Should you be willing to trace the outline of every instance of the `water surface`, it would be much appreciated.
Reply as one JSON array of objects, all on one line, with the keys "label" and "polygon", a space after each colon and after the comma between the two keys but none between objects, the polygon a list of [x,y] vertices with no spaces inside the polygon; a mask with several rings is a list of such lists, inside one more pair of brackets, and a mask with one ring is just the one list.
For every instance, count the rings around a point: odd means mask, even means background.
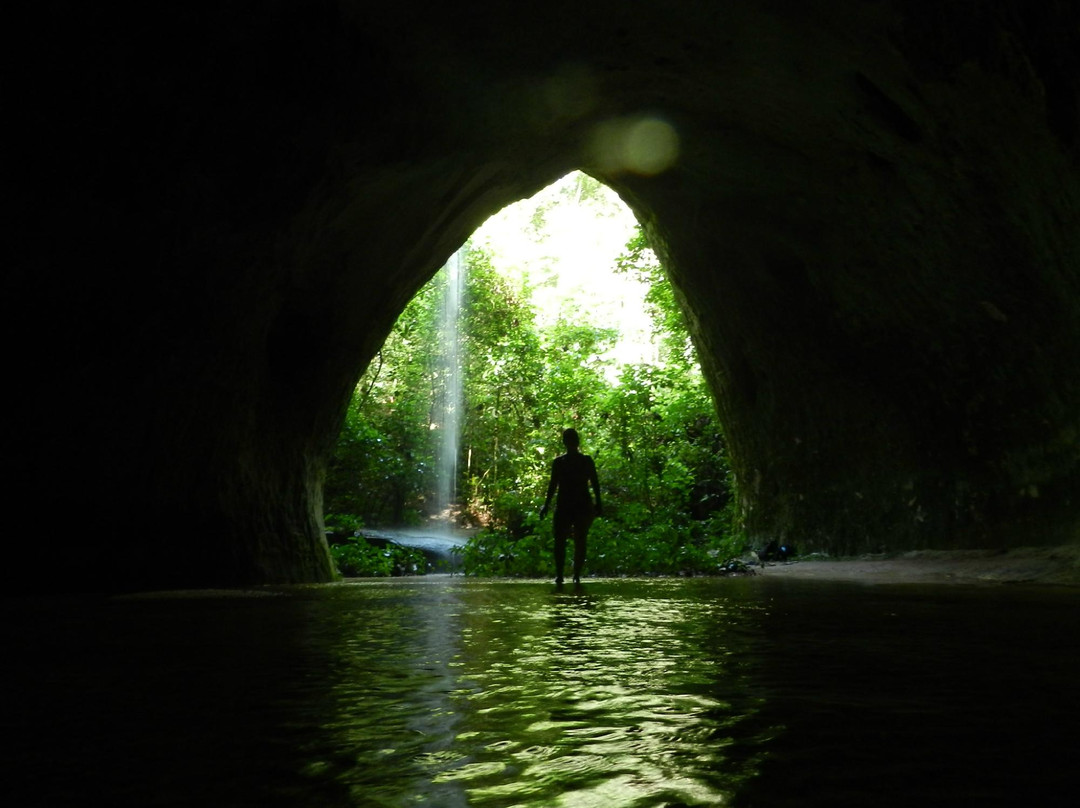
[{"label": "water surface", "polygon": [[1078,663],[1080,652],[1080,594],[1049,588],[875,586],[769,579],[767,575],[748,579],[606,580],[558,591],[548,582],[477,581],[449,578],[356,582],[336,585],[119,598],[43,599],[12,604],[4,630],[10,701],[4,712],[11,804],[377,806],[782,806],[1073,805],[1080,774]]}]

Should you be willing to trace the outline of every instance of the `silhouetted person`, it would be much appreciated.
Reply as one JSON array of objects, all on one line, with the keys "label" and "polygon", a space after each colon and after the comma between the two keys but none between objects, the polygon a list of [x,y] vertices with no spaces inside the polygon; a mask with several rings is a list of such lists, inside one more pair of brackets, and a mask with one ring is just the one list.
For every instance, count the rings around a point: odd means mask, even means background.
[{"label": "silhouetted person", "polygon": [[[594,517],[602,512],[600,488],[595,465],[591,457],[580,452],[580,439],[576,430],[570,428],[563,432],[562,439],[567,452],[553,460],[551,476],[545,503],[540,512],[540,517],[545,518],[553,497],[558,492],[554,517],[554,549],[557,584],[563,584],[567,538],[572,534],[574,539],[573,578],[575,583],[579,583],[585,559],[587,534]],[[590,486],[595,495],[595,507],[590,492]]]}]

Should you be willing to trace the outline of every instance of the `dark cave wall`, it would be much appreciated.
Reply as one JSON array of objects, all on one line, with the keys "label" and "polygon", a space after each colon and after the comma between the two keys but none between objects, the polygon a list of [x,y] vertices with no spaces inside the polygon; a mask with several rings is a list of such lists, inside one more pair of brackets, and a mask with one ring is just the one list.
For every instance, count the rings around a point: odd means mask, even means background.
[{"label": "dark cave wall", "polygon": [[[1052,98],[1027,68],[1017,80],[1018,42],[996,30],[981,33],[1005,49],[946,63],[956,53],[930,54],[912,22],[885,17],[861,20],[858,38],[815,28],[822,20],[803,20],[798,45],[775,34],[763,41],[782,42],[782,52],[763,55],[757,38],[745,60],[735,51],[708,84],[716,89],[708,106],[726,108],[731,116],[715,123],[700,109],[680,120],[685,158],[662,178],[625,181],[683,294],[729,437],[750,532],[836,553],[916,547],[983,547],[1076,540],[1077,427],[1066,401],[1078,400],[1075,305],[1079,247],[1076,128],[1046,123],[1067,120],[1068,99]],[[746,82],[770,85],[769,107],[785,112],[765,119]],[[755,61],[768,65],[747,81],[745,64]],[[912,54],[898,49],[912,37],[920,42]]]},{"label": "dark cave wall", "polygon": [[522,165],[520,137],[492,149],[490,133],[471,145],[439,111],[442,101],[422,102],[409,71],[391,64],[384,42],[349,28],[333,5],[281,4],[234,17],[235,9],[220,9],[212,20],[184,12],[132,26],[122,13],[96,10],[88,20],[62,8],[68,39],[53,43],[44,62],[53,96],[25,87],[24,201],[10,302],[32,301],[48,312],[45,324],[12,314],[6,324],[25,327],[33,348],[13,356],[21,394],[12,401],[11,453],[19,468],[11,513],[18,525],[12,585],[27,583],[24,570],[41,570],[66,586],[120,588],[327,580],[332,574],[321,526],[321,480],[351,387],[410,297],[487,215],[571,168],[564,145],[540,142]]},{"label": "dark cave wall", "polygon": [[[1077,13],[1066,4],[985,3],[962,11],[912,3],[647,3],[633,9],[597,4],[494,9],[279,2],[143,15],[42,3],[37,28],[52,34],[36,48],[12,97],[20,115],[6,324],[13,379],[8,460],[19,471],[7,509],[15,529],[13,582],[32,570],[65,583],[115,588],[325,580],[332,574],[321,533],[321,478],[350,388],[409,298],[486,216],[578,166],[617,188],[644,221],[683,298],[729,439],[751,534],[839,552],[926,546],[1005,546],[1079,540],[1080,262],[1077,150]],[[636,113],[660,115],[680,134],[680,160],[655,178],[611,170],[590,146],[598,123]]]}]

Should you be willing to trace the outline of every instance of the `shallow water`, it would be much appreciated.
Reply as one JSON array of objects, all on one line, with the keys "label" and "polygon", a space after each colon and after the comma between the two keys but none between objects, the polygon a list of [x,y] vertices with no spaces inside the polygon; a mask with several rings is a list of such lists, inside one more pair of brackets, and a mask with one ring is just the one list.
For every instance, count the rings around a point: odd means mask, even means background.
[{"label": "shallow water", "polygon": [[46,599],[8,603],[4,641],[6,773],[0,793],[4,805],[453,806],[1014,806],[1073,805],[1080,780],[1080,688],[1080,592],[1045,588],[874,586],[760,578],[598,581],[559,592],[548,582],[488,582],[434,578],[260,590],[103,599]]}]

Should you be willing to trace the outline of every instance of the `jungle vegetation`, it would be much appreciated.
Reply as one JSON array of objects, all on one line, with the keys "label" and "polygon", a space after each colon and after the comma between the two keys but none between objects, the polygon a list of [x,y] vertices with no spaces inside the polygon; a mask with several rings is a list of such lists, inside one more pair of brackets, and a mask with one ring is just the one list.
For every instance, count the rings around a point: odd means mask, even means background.
[{"label": "jungle vegetation", "polygon": [[[551,520],[538,519],[553,458],[562,451],[560,432],[571,425],[582,435],[582,449],[596,459],[606,509],[590,530],[587,568],[590,575],[709,574],[742,549],[725,443],[684,320],[664,271],[638,226],[609,271],[644,285],[644,300],[650,323],[652,355],[630,362],[616,360],[613,349],[622,337],[617,326],[597,319],[583,301],[565,301],[541,317],[536,279],[499,273],[487,248],[470,243],[465,251],[467,270],[459,328],[464,401],[453,519],[477,530],[462,553],[466,574],[490,576],[547,576],[551,574]],[[434,516],[436,460],[441,440],[438,410],[447,388],[447,359],[438,324],[447,273],[441,272],[411,300],[355,389],[325,483],[327,529],[348,535],[361,527],[421,525]],[[368,547],[360,539],[331,546],[340,568],[346,575],[373,575],[418,569],[417,561]],[[577,205],[609,206],[612,192],[582,173],[561,186]],[[540,204],[530,221],[539,233],[548,209]]]}]

